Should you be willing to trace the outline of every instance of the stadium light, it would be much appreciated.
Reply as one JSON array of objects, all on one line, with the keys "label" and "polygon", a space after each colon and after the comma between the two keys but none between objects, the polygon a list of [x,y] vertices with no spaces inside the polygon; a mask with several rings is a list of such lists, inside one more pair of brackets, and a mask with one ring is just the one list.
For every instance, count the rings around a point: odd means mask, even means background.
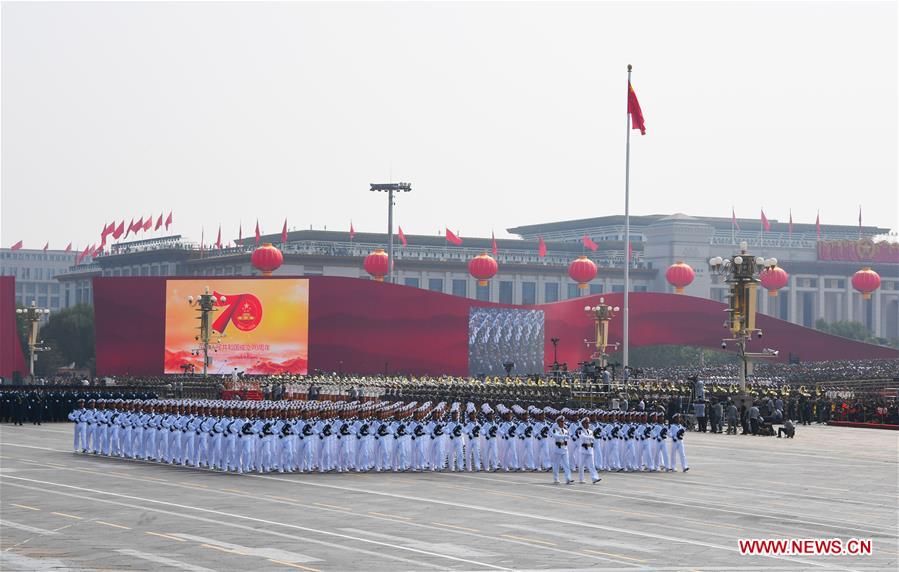
[{"label": "stadium light", "polygon": [[387,280],[390,284],[394,282],[393,267],[394,256],[393,251],[393,212],[394,200],[393,198],[394,192],[411,192],[412,188],[411,183],[399,182],[401,183],[370,183],[370,191],[375,192],[386,192],[388,196],[388,265]]}]

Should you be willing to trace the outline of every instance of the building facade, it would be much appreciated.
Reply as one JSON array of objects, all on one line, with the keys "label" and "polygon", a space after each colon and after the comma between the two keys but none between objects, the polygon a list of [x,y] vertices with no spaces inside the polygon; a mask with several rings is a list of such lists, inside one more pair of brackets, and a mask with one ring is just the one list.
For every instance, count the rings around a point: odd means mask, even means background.
[{"label": "building facade", "polygon": [[53,311],[73,305],[73,300],[67,300],[57,276],[70,271],[74,264],[77,254],[58,250],[42,250],[22,249],[16,250],[0,249],[0,276],[13,276],[15,280],[15,300],[17,305],[24,306],[29,305],[34,301],[40,308],[48,308]]},{"label": "building facade", "polygon": [[[863,322],[878,337],[899,338],[899,243],[880,240],[890,229],[848,226],[787,224],[772,220],[770,230],[761,230],[759,221],[673,215],[631,216],[632,265],[630,273],[632,291],[674,292],[664,279],[667,266],[682,260],[693,268],[697,276],[685,293],[724,302],[727,294],[726,285],[707,271],[709,257],[734,255],[740,242],[747,242],[751,254],[776,258],[790,276],[789,283],[775,298],[760,288],[758,304],[760,312],[811,328],[819,318],[829,322],[848,320]],[[515,227],[507,230],[521,239],[497,240],[499,273],[483,288],[468,274],[467,261],[492,247],[490,238],[465,238],[462,246],[448,246],[443,236],[407,235],[408,246],[395,245],[395,282],[408,286],[504,304],[544,304],[590,294],[622,291],[626,252],[623,215]],[[108,254],[69,268],[53,277],[59,284],[61,306],[91,301],[91,281],[94,276],[250,276],[256,273],[249,262],[255,239],[245,240],[236,247],[219,249],[204,247],[175,236],[114,244]],[[285,262],[275,275],[337,276],[369,278],[363,269],[364,256],[386,245],[386,234],[357,233],[351,238],[347,232],[304,230],[290,232],[282,250]],[[569,262],[585,253],[599,265],[598,275],[584,291],[567,276]],[[883,282],[870,301],[863,301],[851,284],[852,273],[868,265],[880,274]],[[595,252],[584,249],[582,238],[587,235],[600,246]],[[542,237],[549,248],[545,257],[538,256],[538,241]],[[279,243],[281,235],[268,235],[261,241]]]}]

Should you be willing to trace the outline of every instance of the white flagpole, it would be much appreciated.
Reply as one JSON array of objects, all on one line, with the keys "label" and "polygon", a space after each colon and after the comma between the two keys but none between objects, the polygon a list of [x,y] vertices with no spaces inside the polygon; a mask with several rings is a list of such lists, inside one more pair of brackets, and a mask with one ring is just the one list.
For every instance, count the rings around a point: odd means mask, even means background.
[{"label": "white flagpole", "polygon": [[632,66],[628,64],[627,69],[628,73],[627,90],[628,104],[626,116],[626,166],[625,189],[625,258],[623,304],[623,324],[622,379],[624,379],[624,373],[629,363],[629,281],[630,253],[629,249],[630,241],[629,208],[629,158],[631,123],[629,104]]}]

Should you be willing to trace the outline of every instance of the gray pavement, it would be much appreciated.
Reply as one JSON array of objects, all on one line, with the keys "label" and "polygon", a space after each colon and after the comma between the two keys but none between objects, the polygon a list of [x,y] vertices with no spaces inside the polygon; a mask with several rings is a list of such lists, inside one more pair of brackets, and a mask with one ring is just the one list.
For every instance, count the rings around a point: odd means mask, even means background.
[{"label": "gray pavement", "polygon": [[[513,473],[237,475],[71,453],[71,424],[0,428],[0,570],[310,570],[600,570],[898,570],[899,558],[899,435],[892,431],[800,426],[796,440],[688,433],[686,441],[691,472],[662,474],[604,474],[600,485],[553,486],[549,474]],[[744,556],[739,553],[738,538],[812,538],[873,539],[873,556]]]}]

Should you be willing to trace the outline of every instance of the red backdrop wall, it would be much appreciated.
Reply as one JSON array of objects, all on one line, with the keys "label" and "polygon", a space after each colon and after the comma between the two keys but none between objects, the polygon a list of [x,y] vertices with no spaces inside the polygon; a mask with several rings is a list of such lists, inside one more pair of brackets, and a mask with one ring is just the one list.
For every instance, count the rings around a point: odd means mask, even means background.
[{"label": "red backdrop wall", "polygon": [[15,297],[15,278],[11,276],[1,276],[0,281],[0,376],[6,379],[10,379],[14,371],[18,371],[23,377],[27,375],[26,364],[20,340],[16,330]]},{"label": "red backdrop wall", "polygon": [[[352,278],[314,277],[310,279],[309,334],[309,369],[370,373],[398,372],[438,375],[443,374],[466,375],[468,371],[468,316],[470,306],[501,306],[419,289]],[[94,298],[96,322],[97,372],[106,375],[138,374],[157,375],[163,373],[164,345],[165,277],[94,278]],[[723,328],[724,304],[691,296],[657,293],[631,293],[631,345],[678,344],[718,348],[727,331]],[[836,337],[760,314],[758,324],[765,331],[764,339],[752,342],[754,352],[769,347],[779,350],[781,362],[792,352],[804,361],[899,357],[899,351]],[[593,323],[583,310],[585,305],[598,303],[599,296],[592,296],[532,307],[545,310],[545,362],[551,364],[553,356],[550,338],[559,337],[559,360],[573,365],[588,358],[590,353],[583,340],[593,338]],[[611,341],[621,341],[621,319],[612,320]],[[606,303],[621,305],[622,294],[605,294]],[[281,279],[294,277],[260,278],[255,279]]]}]

